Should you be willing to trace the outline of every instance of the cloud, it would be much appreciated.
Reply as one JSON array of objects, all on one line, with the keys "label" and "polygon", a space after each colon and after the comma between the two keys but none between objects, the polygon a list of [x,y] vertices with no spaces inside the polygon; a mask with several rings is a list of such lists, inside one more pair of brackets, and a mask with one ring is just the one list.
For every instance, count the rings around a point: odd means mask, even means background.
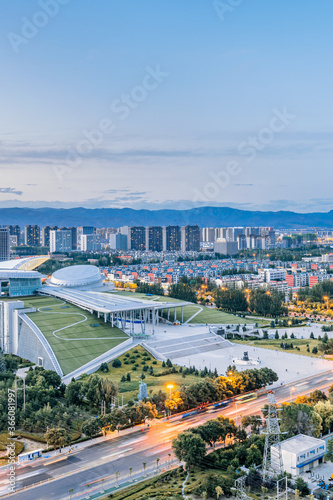
[{"label": "cloud", "polygon": [[7,194],[15,194],[20,196],[24,193],[21,191],[14,189],[16,188],[11,188],[9,187],[7,188],[0,188],[0,193]]}]

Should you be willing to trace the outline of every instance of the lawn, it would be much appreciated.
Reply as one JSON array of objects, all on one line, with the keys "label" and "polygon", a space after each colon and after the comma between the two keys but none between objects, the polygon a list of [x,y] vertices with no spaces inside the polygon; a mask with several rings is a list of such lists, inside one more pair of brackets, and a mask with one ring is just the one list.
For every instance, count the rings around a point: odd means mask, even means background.
[{"label": "lawn", "polygon": [[[24,298],[25,307],[43,308],[43,310],[27,314],[31,319],[40,329],[50,344],[54,352],[65,375],[94,359],[105,352],[116,346],[128,338],[124,332],[116,327],[112,328],[110,323],[104,323],[103,319],[99,319],[90,313],[70,304],[63,304],[62,301],[53,298],[35,297]],[[55,331],[63,328],[65,329],[57,332]],[[90,326],[99,324],[99,326]],[[72,325],[79,322],[79,324]]]},{"label": "lawn", "polygon": [[[122,490],[112,492],[112,498],[114,500],[139,500],[168,498],[171,500],[181,500],[183,497],[181,493],[182,489],[182,484],[185,479],[186,475],[181,466],[172,470],[165,472],[157,477],[146,480]],[[192,470],[189,478],[186,484],[185,491],[186,496],[192,493],[201,487],[205,480],[212,474],[220,477],[224,479],[228,479],[228,474],[224,471],[207,468],[203,470],[197,469]],[[105,500],[111,496],[109,496],[102,499]],[[202,498],[198,496],[195,498]]]},{"label": "lawn", "polygon": [[[289,339],[269,340],[256,340],[252,341],[240,340],[231,341],[238,344],[250,345],[267,349],[276,350],[289,353],[296,354],[300,354],[306,356],[317,357],[321,357],[324,355],[318,351],[318,354],[312,354],[312,347],[318,347],[319,341],[315,339]],[[294,348],[292,349],[284,349],[280,347],[281,342],[293,343]],[[309,345],[310,352],[307,352],[307,345]],[[295,349],[297,345],[301,349],[299,350]]]},{"label": "lawn", "polygon": [[[127,403],[130,399],[137,398],[138,394],[140,377],[143,372],[146,378],[144,380],[147,385],[149,395],[154,392],[161,390],[167,393],[166,385],[172,383],[174,387],[173,391],[179,390],[182,385],[189,385],[202,379],[192,374],[187,376],[184,379],[181,373],[172,373],[157,377],[151,375],[147,372],[142,371],[143,366],[153,366],[154,374],[159,374],[169,369],[166,367],[162,367],[162,362],[155,360],[141,345],[128,351],[129,356],[123,355],[118,358],[122,363],[121,367],[116,368],[112,367],[112,362],[108,363],[109,372],[103,373],[99,371],[98,375],[109,378],[117,383],[119,387],[119,393],[123,395],[124,403]],[[132,380],[128,382],[121,382],[122,375],[127,375],[128,372]],[[135,363],[124,364],[125,360],[130,360],[131,357],[135,357]],[[136,370],[132,370],[136,363],[137,365]],[[146,361],[143,360],[144,356]]]},{"label": "lawn", "polygon": [[[255,320],[241,318],[232,314],[226,313],[225,312],[199,305],[193,304],[194,305],[184,307],[183,312],[183,318],[184,322],[189,320],[192,316],[202,308],[203,310],[190,321],[191,324],[213,324],[217,323],[228,324],[251,324],[255,323]],[[124,296],[130,296],[134,298],[140,298],[148,300],[153,300],[159,302],[182,302],[176,299],[166,296],[148,296],[145,294],[122,291],[117,293]],[[181,321],[181,309],[177,309],[177,320]],[[170,311],[170,319],[173,320],[174,316],[172,311]]]}]

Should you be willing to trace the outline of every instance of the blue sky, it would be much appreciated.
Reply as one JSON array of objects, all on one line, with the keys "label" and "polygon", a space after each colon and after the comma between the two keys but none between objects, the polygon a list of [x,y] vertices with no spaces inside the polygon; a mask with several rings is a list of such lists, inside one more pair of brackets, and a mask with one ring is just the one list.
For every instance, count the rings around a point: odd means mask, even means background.
[{"label": "blue sky", "polygon": [[311,0],[281,0],[272,3],[262,0],[225,1],[155,0],[3,0],[0,4],[0,54],[1,66],[0,89],[0,206],[61,206],[157,208],[190,208],[201,205],[216,205],[265,210],[326,211],[332,209],[331,176],[333,125],[332,82],[333,2],[324,0],[317,5]]}]

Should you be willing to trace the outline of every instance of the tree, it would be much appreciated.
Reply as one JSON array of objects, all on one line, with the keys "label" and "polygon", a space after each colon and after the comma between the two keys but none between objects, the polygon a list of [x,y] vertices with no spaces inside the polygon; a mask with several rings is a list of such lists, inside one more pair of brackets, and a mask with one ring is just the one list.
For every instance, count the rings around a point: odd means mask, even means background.
[{"label": "tree", "polygon": [[172,447],[175,454],[179,461],[184,461],[186,470],[190,470],[194,466],[200,464],[204,458],[206,454],[206,446],[204,440],[199,435],[192,432],[193,431],[186,430],[178,435],[172,442]]},{"label": "tree", "polygon": [[219,486],[218,485],[215,489],[216,493],[216,496],[217,500],[219,500],[219,499],[223,494],[224,496],[224,492],[223,489]]},{"label": "tree", "polygon": [[331,401],[320,401],[314,406],[314,410],[321,420],[321,430],[323,434],[327,433],[329,430],[333,429],[333,405],[329,402]]},{"label": "tree", "polygon": [[250,416],[244,416],[241,421],[241,423],[242,427],[247,428],[245,427],[251,426],[251,432],[254,434],[259,434],[259,429],[262,423],[262,418],[257,415],[252,415]]},{"label": "tree", "polygon": [[56,449],[59,447],[63,447],[64,446],[70,442],[70,436],[66,429],[60,428],[51,428],[46,432],[44,436],[48,444],[52,446]]},{"label": "tree", "polygon": [[180,393],[181,392],[177,391],[173,393],[172,392],[171,397],[165,400],[165,407],[172,411],[172,410],[177,409],[179,410],[182,406],[183,405],[183,401],[180,395]]},{"label": "tree", "polygon": [[281,431],[286,432],[291,436],[299,434],[304,434],[316,437],[320,437],[322,419],[314,409],[314,408],[308,405],[291,403],[291,404],[282,406],[282,410],[279,415],[281,420]]},{"label": "tree", "polygon": [[299,477],[297,477],[295,481],[295,489],[299,491],[302,496],[308,495],[310,494],[310,490],[307,483],[303,478]]},{"label": "tree", "polygon": [[103,372],[109,372],[108,364],[105,362],[103,362],[100,367],[100,371]]},{"label": "tree", "polygon": [[276,329],[275,335],[275,339],[279,339],[279,334],[277,330]]},{"label": "tree", "polygon": [[333,438],[332,438],[327,441],[327,451],[325,455],[325,460],[328,461],[333,462]]},{"label": "tree", "polygon": [[101,425],[98,419],[90,419],[85,421],[84,421],[81,428],[82,431],[87,437],[91,438],[101,432]]},{"label": "tree", "polygon": [[122,363],[121,362],[117,357],[116,359],[114,359],[112,363],[112,367],[116,368],[121,367]]}]

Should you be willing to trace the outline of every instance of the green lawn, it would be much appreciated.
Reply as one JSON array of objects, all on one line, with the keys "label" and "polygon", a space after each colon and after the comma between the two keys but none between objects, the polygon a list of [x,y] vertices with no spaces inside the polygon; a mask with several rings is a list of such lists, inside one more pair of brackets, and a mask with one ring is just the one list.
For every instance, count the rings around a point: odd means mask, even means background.
[{"label": "green lawn", "polygon": [[[267,349],[276,350],[288,353],[296,354],[300,354],[306,356],[318,357],[322,357],[323,355],[320,351],[316,354],[312,354],[312,347],[318,347],[319,341],[315,339],[289,339],[269,340],[256,340],[252,341],[240,340],[230,341],[239,344],[250,345]],[[280,347],[281,342],[293,343],[294,348],[286,350]],[[307,352],[307,343],[309,346],[310,352]],[[295,349],[296,346],[300,348],[300,350]]]},{"label": "green lawn", "polygon": [[[98,371],[99,376],[110,378],[118,384],[119,388],[119,393],[123,395],[125,404],[131,399],[136,398],[138,395],[140,376],[143,372],[146,377],[143,382],[147,383],[148,395],[151,391],[155,393],[161,390],[168,393],[167,384],[171,382],[174,386],[173,391],[178,390],[183,385],[188,385],[203,379],[192,374],[183,378],[182,374],[178,373],[173,373],[157,377],[142,371],[143,365],[143,358],[145,355],[152,358],[144,362],[148,367],[153,366],[154,373],[157,374],[169,369],[162,367],[162,362],[155,360],[141,345],[128,351],[130,356],[126,357],[125,354],[119,357],[123,366],[116,368],[112,367],[112,361],[108,364],[109,372],[105,373]],[[139,365],[135,371],[132,370],[134,364],[124,364],[125,359],[129,360],[131,356],[135,356],[137,365]],[[128,372],[131,377],[131,381],[125,382],[120,381],[123,375],[127,375]],[[157,364],[152,364],[154,360]],[[137,354],[133,352],[137,350]]]},{"label": "green lawn", "polygon": [[[183,312],[183,318],[184,322],[191,318],[200,308],[204,309],[189,322],[192,324],[213,324],[217,323],[234,324],[252,324],[257,321],[239,317],[225,312],[199,305],[192,304],[194,305],[184,307]],[[122,291],[117,293],[124,296],[129,296],[135,298],[139,298],[161,302],[182,302],[176,299],[166,296],[148,296],[145,294]],[[181,311],[180,308],[177,312],[177,320],[181,321]],[[173,320],[173,311],[170,311],[170,320]]]},{"label": "green lawn", "polygon": [[[33,307],[37,309],[41,307],[45,308],[44,311],[39,311],[28,315],[31,319],[40,329],[50,344],[54,352],[65,375],[69,373],[90,361],[119,344],[128,338],[126,334],[116,327],[112,328],[110,323],[106,323],[90,313],[70,304],[62,304],[62,302],[54,298],[34,297],[23,299],[26,307]],[[70,327],[58,332],[54,332],[80,321],[84,322]],[[92,327],[91,324],[99,324],[99,327]]]}]

